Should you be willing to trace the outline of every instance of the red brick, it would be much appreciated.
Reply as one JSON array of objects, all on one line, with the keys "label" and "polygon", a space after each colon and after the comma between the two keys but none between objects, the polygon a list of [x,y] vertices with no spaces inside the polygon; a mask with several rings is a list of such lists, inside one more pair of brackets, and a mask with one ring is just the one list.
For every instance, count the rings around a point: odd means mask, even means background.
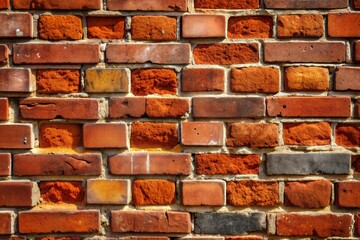
[{"label": "red brick", "polygon": [[353,0],[353,4],[352,7],[357,10],[359,10],[360,8],[360,1],[358,0]]},{"label": "red brick", "polygon": [[10,7],[10,1],[8,0],[0,0],[0,9],[9,9]]},{"label": "red brick", "polygon": [[245,98],[231,97],[193,97],[193,118],[240,118],[251,117],[251,118],[264,116],[264,99],[261,97],[249,97]]},{"label": "red brick", "polygon": [[210,236],[189,236],[187,237],[181,237],[176,239],[179,240],[193,240],[191,239],[196,240],[222,240],[226,239],[224,237]]},{"label": "red brick", "polygon": [[224,126],[222,122],[183,122],[181,126],[181,141],[183,145],[192,146],[220,146],[224,145]]},{"label": "red brick", "polygon": [[33,19],[31,14],[27,13],[1,13],[0,16],[0,38],[32,38],[33,36]]},{"label": "red brick", "polygon": [[61,154],[51,153],[49,154],[15,154],[13,162],[13,174],[16,176],[93,176],[100,175],[102,167],[102,159],[100,154],[91,153],[87,154]]},{"label": "red brick", "polygon": [[27,43],[22,44],[13,44],[13,60],[15,64],[73,64],[98,63],[100,58],[100,49],[99,44],[45,44]]},{"label": "red brick", "polygon": [[355,234],[356,236],[360,236],[360,214],[357,214],[353,217],[355,217],[355,222],[354,226]]},{"label": "red brick", "polygon": [[65,93],[74,93],[79,92],[80,84],[80,70],[53,70],[49,69],[47,70],[37,70],[37,92],[46,94]]},{"label": "red brick", "polygon": [[228,27],[228,36],[230,39],[245,38],[271,38],[273,34],[272,28],[273,26],[273,20],[271,16],[242,16],[240,17],[233,17],[229,18]]},{"label": "red brick", "polygon": [[327,24],[328,28],[328,35],[331,37],[360,37],[360,14],[354,13],[349,13],[331,14],[331,12],[328,16],[328,20]]},{"label": "red brick", "polygon": [[360,118],[360,99],[357,99],[354,109],[354,113],[356,118]]},{"label": "red brick", "polygon": [[145,98],[141,97],[112,97],[110,98],[109,107],[109,114],[110,118],[126,118],[128,117],[139,118],[145,115],[146,108],[145,107],[146,102]]},{"label": "red brick", "polygon": [[348,6],[348,1],[346,0],[328,0],[322,1],[304,0],[298,1],[300,0],[265,0],[265,8],[284,9],[328,9],[347,8]]},{"label": "red brick", "polygon": [[360,68],[356,67],[338,67],[335,72],[335,90],[342,91],[360,91]]},{"label": "red brick", "polygon": [[169,205],[175,203],[175,184],[173,181],[163,180],[135,180],[133,184],[133,205]]},{"label": "red brick", "polygon": [[83,130],[84,148],[123,148],[127,147],[127,127],[125,123],[101,123],[91,124],[92,123],[83,125]]},{"label": "red brick", "polygon": [[69,211],[58,211],[54,210],[48,211],[45,210],[41,211],[23,211],[19,213],[18,217],[19,231],[21,234],[42,233],[69,233],[67,232],[81,233],[98,232],[100,229],[100,212],[97,210]]},{"label": "red brick", "polygon": [[279,203],[279,189],[277,181],[261,181],[245,180],[243,181],[233,181],[227,182],[226,191],[228,204],[235,206],[266,206],[268,207],[273,206],[277,206]]},{"label": "red brick", "polygon": [[249,67],[243,68],[238,69],[234,68],[231,69],[231,92],[253,92],[270,93],[274,93],[279,92],[280,88],[280,76],[279,69],[270,67]]},{"label": "red brick", "polygon": [[274,117],[278,116],[285,117],[350,117],[350,111],[351,99],[348,97],[268,97],[267,100],[267,111],[269,116]]},{"label": "red brick", "polygon": [[341,146],[348,147],[356,147],[360,146],[360,124],[349,124],[343,123],[345,124],[338,124],[336,127],[336,134],[335,132],[336,140],[336,144]]},{"label": "red brick", "polygon": [[102,39],[123,39],[125,36],[125,19],[122,17],[89,17],[87,18],[87,22],[88,30],[87,35],[89,39],[97,38]]},{"label": "red brick", "polygon": [[78,40],[82,39],[83,34],[82,27],[82,22],[81,18],[77,16],[67,15],[55,15],[57,16],[49,15],[44,15],[39,17],[39,38],[47,40]]},{"label": "red brick", "polygon": [[11,149],[29,149],[33,147],[33,140],[32,125],[28,124],[0,124],[0,149],[6,148]]},{"label": "red brick", "polygon": [[186,206],[220,206],[225,205],[225,182],[218,180],[206,180],[201,181],[185,180],[182,183],[182,204]]},{"label": "red brick", "polygon": [[260,160],[260,155],[251,155],[229,154],[196,154],[195,157],[196,174],[215,175],[242,174],[258,174],[259,170]]},{"label": "red brick", "polygon": [[48,123],[44,123],[40,125],[39,138],[40,147],[43,148],[57,147],[58,148],[66,148],[77,147],[82,144],[82,126],[78,124],[66,124]]},{"label": "red brick", "polygon": [[296,145],[309,146],[326,145],[330,145],[331,141],[331,134],[332,130],[330,124],[326,122],[321,122],[317,123],[283,123],[283,136],[285,145]]},{"label": "red brick", "polygon": [[227,146],[232,147],[242,147],[244,146],[253,148],[268,147],[274,147],[278,146],[278,124],[258,123],[235,123],[229,125],[228,128],[227,138],[226,142]]},{"label": "red brick", "polygon": [[159,94],[163,95],[166,94],[170,94],[175,95],[177,91],[177,76],[176,72],[172,69],[138,69],[133,71],[132,70],[131,79],[131,90],[134,95],[139,96],[143,96],[151,94]]},{"label": "red brick", "polygon": [[25,119],[56,119],[54,118],[73,119],[96,120],[99,118],[99,102],[97,99],[69,98],[27,98],[20,101],[20,112],[21,116]]},{"label": "red brick", "polygon": [[255,63],[259,62],[259,53],[258,44],[254,43],[247,44],[237,43],[220,43],[216,44],[199,44],[195,47],[193,51],[194,59],[196,64],[214,64],[229,65],[234,64]]},{"label": "red brick", "polygon": [[112,180],[87,180],[87,203],[90,204],[129,204],[130,200],[131,193],[130,180],[116,180],[110,179]]},{"label": "red brick", "polygon": [[191,172],[191,155],[186,153],[129,153],[127,154],[120,154],[109,158],[109,166],[111,174],[118,175],[150,175],[148,174],[158,175],[162,174],[169,175],[189,175]]},{"label": "red brick", "polygon": [[225,27],[226,23],[225,15],[200,15],[182,15],[182,37],[187,38],[210,38],[214,37],[219,38],[226,38],[226,31]]},{"label": "red brick", "polygon": [[[149,62],[155,64],[190,64],[190,44],[108,44],[106,50],[106,63],[147,63]],[[128,54],[123,54],[125,52]]]},{"label": "red brick", "polygon": [[65,203],[74,204],[79,204],[84,201],[85,193],[84,188],[82,182],[62,182],[58,181],[56,182],[40,182],[39,186],[40,188],[42,203],[53,204],[61,204]]},{"label": "red brick", "polygon": [[341,182],[337,183],[336,194],[336,205],[342,207],[360,207],[360,182],[354,181],[347,181],[345,182]]},{"label": "red brick", "polygon": [[133,232],[170,233],[191,233],[191,223],[190,214],[186,212],[160,211],[111,211],[111,227],[112,231],[118,233]]},{"label": "red brick", "polygon": [[0,212],[0,235],[4,235],[13,234],[14,232],[13,226],[14,220],[13,214],[10,212]]},{"label": "red brick", "polygon": [[255,9],[259,8],[259,0],[236,1],[229,0],[195,0],[195,8],[199,8],[216,9]]},{"label": "red brick", "polygon": [[346,47],[344,42],[266,42],[264,46],[264,62],[287,62],[294,63],[298,62],[311,63],[338,63],[345,62],[346,58]]},{"label": "red brick", "polygon": [[288,91],[328,91],[330,87],[330,76],[328,68],[318,67],[303,67],[289,67],[285,69],[284,75],[285,89]]},{"label": "red brick", "polygon": [[238,236],[230,237],[226,237],[225,240],[264,240],[264,238],[262,237],[256,236],[252,236],[247,235],[243,236]]},{"label": "red brick", "polygon": [[277,235],[282,236],[304,236],[327,237],[335,236],[342,237],[349,237],[352,223],[352,219],[351,215],[320,214],[316,215],[298,214],[278,214],[276,222],[277,228]]},{"label": "red brick", "polygon": [[187,0],[157,0],[153,1],[143,0],[129,0],[125,1],[121,0],[107,0],[107,6],[108,10],[112,10],[133,11],[167,11],[171,12],[176,11],[184,12],[187,11]]},{"label": "red brick", "polygon": [[34,77],[30,69],[14,68],[9,68],[7,69],[3,68],[1,69],[0,70],[0,92],[12,92],[27,93],[32,92],[34,88],[33,87]]},{"label": "red brick", "polygon": [[353,168],[355,172],[360,172],[360,155],[353,155],[352,158],[352,168]]},{"label": "red brick", "polygon": [[162,16],[133,16],[131,22],[131,36],[133,40],[156,41],[167,41],[176,40],[177,26],[177,22],[176,18],[172,17]]},{"label": "red brick", "polygon": [[32,182],[22,181],[2,181],[0,184],[0,206],[5,207],[31,207],[36,205],[40,199],[40,194],[39,189],[36,183]]},{"label": "red brick", "polygon": [[9,58],[9,55],[8,46],[4,44],[1,44],[0,47],[0,63],[7,63]]},{"label": "red brick", "polygon": [[186,116],[190,111],[190,100],[186,98],[147,98],[146,101],[146,113],[148,117],[153,118],[181,118]]},{"label": "red brick", "polygon": [[330,205],[331,196],[332,192],[332,185],[330,181],[326,180],[319,180],[315,181],[291,182],[286,182],[284,192],[284,201],[286,206],[293,206],[303,208],[308,208],[312,209],[317,208],[324,208]]},{"label": "red brick", "polygon": [[131,126],[131,137],[130,142],[132,148],[174,148],[178,143],[178,126],[176,123],[142,122],[134,122]]},{"label": "red brick", "polygon": [[9,118],[9,105],[8,98],[0,98],[0,121],[7,121]]},{"label": "red brick", "polygon": [[224,87],[225,73],[224,69],[210,68],[184,68],[182,72],[182,77],[181,92],[196,92],[217,91],[224,91]]},{"label": "red brick", "polygon": [[279,38],[310,37],[319,37],[323,36],[324,30],[323,25],[324,19],[322,15],[318,14],[306,14],[304,15],[282,15],[278,16],[277,31]]},{"label": "red brick", "polygon": [[359,62],[360,60],[360,41],[358,41],[354,43],[354,51],[353,55],[354,55],[353,57],[354,61]]},{"label": "red brick", "polygon": [[11,154],[9,153],[0,153],[0,176],[8,176],[10,175],[11,167]]},{"label": "red brick", "polygon": [[35,2],[32,0],[13,0],[13,7],[16,9],[37,9],[41,10],[45,9],[54,10],[99,10],[101,9],[102,1],[100,0],[71,0],[63,1],[59,2],[58,0],[40,0]]},{"label": "red brick", "polygon": [[134,236],[130,237],[122,237],[118,239],[120,240],[170,240],[170,238],[166,237],[149,236],[148,236]]}]

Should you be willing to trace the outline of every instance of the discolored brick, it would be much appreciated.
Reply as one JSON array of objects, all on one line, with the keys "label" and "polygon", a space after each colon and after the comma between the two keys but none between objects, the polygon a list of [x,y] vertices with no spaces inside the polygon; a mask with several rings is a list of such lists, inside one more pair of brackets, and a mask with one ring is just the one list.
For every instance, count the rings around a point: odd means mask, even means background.
[{"label": "discolored brick", "polygon": [[0,92],[9,92],[28,93],[32,92],[34,89],[33,83],[35,78],[30,69],[20,68],[11,68],[7,69],[3,68],[1,69],[0,70]]},{"label": "discolored brick", "polygon": [[130,200],[131,193],[130,192],[131,187],[130,186],[130,180],[115,180],[87,180],[87,203],[90,204],[129,204]]},{"label": "discolored brick", "polygon": [[284,144],[289,145],[305,145],[309,146],[324,145],[329,145],[331,142],[331,136],[332,130],[330,124],[326,122],[321,122],[317,123],[283,123],[283,130]]},{"label": "discolored brick", "polygon": [[323,26],[324,19],[322,15],[318,14],[307,14],[301,15],[282,15],[278,16],[277,31],[279,38],[285,38],[308,37],[319,37],[323,36],[324,31]]},{"label": "discolored brick", "polygon": [[360,182],[356,181],[345,181],[337,183],[336,188],[336,193],[335,191],[336,197],[336,205],[342,207],[360,207]]},{"label": "discolored brick", "polygon": [[39,19],[39,38],[47,40],[78,40],[82,39],[83,34],[82,29],[82,23],[81,18],[77,16],[67,15],[42,15]]},{"label": "discolored brick", "polygon": [[171,181],[165,180],[135,180],[133,184],[133,205],[169,205],[175,203],[175,183]]},{"label": "discolored brick", "polygon": [[83,129],[83,140],[85,148],[127,148],[127,125],[124,123],[97,123],[93,124],[89,122],[88,124],[84,124]]},{"label": "discolored brick", "polygon": [[177,25],[176,18],[172,17],[162,16],[133,16],[131,22],[131,36],[133,40],[156,41],[165,41],[176,40],[176,31]]},{"label": "discolored brick", "polygon": [[348,1],[346,0],[328,0],[322,1],[304,0],[298,1],[300,0],[264,0],[265,6],[266,8],[281,9],[302,9],[300,10],[307,9],[328,9],[347,8],[348,6]]},{"label": "discolored brick", "polygon": [[336,126],[335,135],[336,144],[341,146],[348,147],[356,147],[360,146],[360,124],[352,124],[342,123],[344,124],[339,124]]},{"label": "discolored brick", "polygon": [[9,54],[8,45],[2,44],[0,46],[0,64],[3,63],[7,63],[9,59]]},{"label": "discolored brick", "polygon": [[186,98],[147,98],[146,101],[146,115],[151,118],[183,118],[187,116],[190,111],[190,100]]},{"label": "discolored brick", "polygon": [[40,0],[36,2],[33,2],[33,0],[13,0],[13,7],[16,9],[34,9],[41,10],[45,9],[54,10],[100,10],[101,6],[101,0],[71,0],[63,1],[59,2],[58,0]]},{"label": "discolored brick", "polygon": [[72,93],[79,92],[80,86],[80,70],[48,70],[37,70],[37,92],[46,94],[65,93]]},{"label": "discolored brick", "polygon": [[31,14],[27,13],[0,13],[0,38],[32,38],[33,36],[33,18]]},{"label": "discolored brick", "polygon": [[125,19],[122,17],[88,17],[87,20],[87,35],[89,39],[123,39],[125,36]]},{"label": "discolored brick", "polygon": [[316,67],[289,67],[285,69],[284,75],[285,89],[288,91],[328,91],[330,87],[330,74],[328,68]]},{"label": "discolored brick", "polygon": [[233,17],[229,18],[228,27],[228,36],[230,39],[245,38],[271,38],[273,34],[272,28],[273,24],[273,20],[271,16],[242,16],[240,17]]},{"label": "discolored brick", "polygon": [[259,0],[236,1],[229,0],[194,0],[195,8],[217,9],[255,9],[259,8]]},{"label": "discolored brick", "polygon": [[143,97],[112,97],[110,98],[109,107],[109,114],[110,118],[126,118],[130,117],[137,118],[144,116],[146,111],[146,99]]},{"label": "discolored brick", "polygon": [[182,15],[182,37],[187,38],[226,38],[226,29],[225,31],[226,22],[225,15],[204,15],[206,14],[198,15],[200,14],[192,15]]},{"label": "discolored brick", "polygon": [[48,123],[44,123],[40,125],[39,141],[41,148],[48,148],[53,147],[64,148],[79,147],[82,143],[82,126],[78,124],[66,124]]},{"label": "discolored brick", "polygon": [[360,236],[360,214],[357,214],[354,216],[355,218],[354,231],[356,236]]},{"label": "discolored brick", "polygon": [[62,182],[58,181],[56,182],[40,182],[39,186],[41,194],[42,203],[55,204],[61,204],[66,203],[75,204],[79,204],[83,202],[85,194],[84,188],[82,182]]},{"label": "discolored brick", "polygon": [[181,189],[182,191],[182,204],[186,206],[220,206],[225,205],[225,182],[220,180],[183,180]]},{"label": "discolored brick", "polygon": [[125,1],[121,0],[107,0],[107,8],[110,10],[134,11],[161,11],[178,12],[178,11],[182,12],[187,11],[187,0],[163,0],[159,1],[137,0],[129,0]]},{"label": "discolored brick", "polygon": [[336,91],[360,91],[360,68],[356,67],[343,67],[341,66],[336,69],[335,74],[335,84],[334,86]]},{"label": "discolored brick", "polygon": [[224,127],[223,123],[219,122],[183,122],[181,126],[181,140],[182,144],[189,146],[220,146],[224,145]]},{"label": "discolored brick", "polygon": [[182,72],[182,77],[181,92],[196,92],[217,91],[224,91],[224,87],[225,73],[224,69],[210,68],[184,68]]}]

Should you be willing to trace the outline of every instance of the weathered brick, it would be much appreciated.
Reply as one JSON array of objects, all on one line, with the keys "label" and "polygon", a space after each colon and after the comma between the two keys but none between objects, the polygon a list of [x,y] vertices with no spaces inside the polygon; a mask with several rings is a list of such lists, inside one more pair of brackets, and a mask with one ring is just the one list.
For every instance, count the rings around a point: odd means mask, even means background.
[{"label": "weathered brick", "polygon": [[146,101],[146,115],[151,118],[182,118],[187,116],[187,115],[190,111],[190,100],[187,98],[147,98]]},{"label": "weathered brick", "polygon": [[352,168],[353,168],[355,172],[360,172],[360,155],[356,155],[358,154],[352,156]]},{"label": "weathered brick", "polygon": [[169,240],[171,239],[167,237],[151,236],[134,236],[130,237],[122,237],[118,239],[120,240]]},{"label": "weathered brick", "polygon": [[264,238],[259,236],[252,236],[247,235],[243,236],[234,236],[226,237],[225,240],[264,240]]},{"label": "weathered brick", "polygon": [[[154,64],[190,64],[190,44],[108,44],[106,50],[106,62],[111,63],[146,63],[150,62]],[[126,52],[128,54],[123,54]]]},{"label": "weathered brick", "polygon": [[113,232],[125,233],[126,232],[137,232],[144,233],[142,232],[161,233],[191,233],[191,223],[190,214],[186,212],[162,211],[111,211],[111,228]]},{"label": "weathered brick", "polygon": [[276,147],[278,144],[278,124],[262,123],[234,123],[229,125],[228,124],[226,145],[230,147],[240,147],[244,146],[253,148],[268,147]]},{"label": "weathered brick", "polygon": [[13,161],[13,174],[16,176],[83,176],[100,175],[102,166],[102,159],[101,154],[92,153],[84,154],[55,154],[51,153],[49,154],[15,154]]},{"label": "weathered brick", "polygon": [[2,181],[0,184],[0,206],[5,207],[30,207],[35,206],[40,199],[40,192],[38,187],[35,182],[20,181]]},{"label": "weathered brick", "polygon": [[352,219],[351,215],[320,214],[316,215],[304,214],[278,214],[276,220],[277,235],[282,236],[304,236],[327,237],[335,236],[342,237],[349,237],[352,223]]},{"label": "weathered brick", "polygon": [[334,117],[350,117],[351,108],[351,98],[344,96],[346,97],[267,97],[267,114],[272,117]]},{"label": "weathered brick", "polygon": [[233,97],[193,97],[193,117],[196,118],[251,118],[260,117],[264,116],[264,98],[260,97],[249,97],[245,98]]},{"label": "weathered brick", "polygon": [[2,44],[0,46],[0,64],[3,63],[7,63],[9,58],[9,54],[8,45]]},{"label": "weathered brick", "polygon": [[326,122],[321,122],[317,123],[283,123],[283,136],[285,145],[303,145],[307,146],[328,145],[331,143],[331,134],[332,130],[330,124]]},{"label": "weathered brick", "polygon": [[73,64],[98,63],[100,58],[100,48],[99,44],[48,44],[26,43],[21,44],[13,44],[13,60],[15,64]]},{"label": "weathered brick", "polygon": [[127,148],[127,125],[124,123],[96,123],[94,124],[90,123],[83,126],[83,131],[84,147],[87,148]]},{"label": "weathered brick", "polygon": [[27,93],[32,92],[34,88],[33,86],[34,78],[35,78],[30,69],[18,68],[4,68],[0,69],[0,92],[12,92]]},{"label": "weathered brick", "polygon": [[67,182],[63,181],[51,182],[40,182],[39,186],[41,194],[42,203],[49,204],[61,204],[65,203],[74,204],[81,204],[84,200],[85,193],[84,188],[82,182]]},{"label": "weathered brick", "polygon": [[341,66],[336,69],[335,74],[335,90],[342,91],[360,91],[360,68],[354,67],[341,67]]},{"label": "weathered brick", "polygon": [[223,123],[219,122],[183,122],[181,126],[181,140],[182,144],[186,145],[195,146],[220,146],[224,145],[224,127]]},{"label": "weathered brick", "polygon": [[353,0],[352,3],[353,1],[352,7],[357,10],[359,10],[360,8],[360,1],[358,0]]},{"label": "weathered brick", "polygon": [[178,11],[183,12],[187,11],[187,0],[157,0],[153,1],[143,0],[129,0],[125,1],[121,0],[107,0],[107,8],[110,10],[134,11],[171,11],[169,12]]},{"label": "weathered brick", "polygon": [[279,187],[277,181],[261,181],[245,180],[243,181],[231,181],[227,182],[226,189],[227,199],[227,203],[234,206],[266,206],[268,207],[273,206],[277,206],[279,203]]},{"label": "weathered brick", "polygon": [[217,91],[224,91],[224,87],[225,73],[224,69],[212,68],[184,68],[182,71],[182,77],[181,92],[196,92]]},{"label": "weathered brick", "polygon": [[279,69],[271,67],[249,67],[243,68],[238,69],[234,68],[231,69],[231,83],[230,87],[232,92],[253,92],[270,93],[274,93],[279,92],[280,88],[280,76]]},{"label": "weathered brick", "polygon": [[0,149],[8,148],[9,149],[28,149],[32,148],[34,143],[33,144],[34,138],[33,140],[32,125],[30,124],[0,124]]},{"label": "weathered brick", "polygon": [[242,234],[246,234],[252,232],[262,231],[266,230],[266,214],[262,212],[231,213],[216,213],[218,212],[200,213],[195,213],[195,218],[194,223],[195,227],[194,232],[198,234],[220,234],[227,235]]},{"label": "weathered brick", "polygon": [[188,206],[220,206],[225,205],[225,182],[220,180],[183,180],[181,189],[182,191],[182,204]]},{"label": "weathered brick", "polygon": [[356,236],[360,236],[360,214],[357,214],[353,217],[355,217],[355,221],[354,228],[355,232],[354,230]]},{"label": "weathered brick", "polygon": [[0,16],[0,38],[32,38],[33,34],[33,19],[31,14],[27,13],[1,13]]},{"label": "weathered brick", "polygon": [[39,144],[41,148],[52,148],[50,147],[64,148],[79,147],[82,143],[82,126],[78,124],[66,124],[48,123],[44,123],[40,125],[39,138]]},{"label": "weathered brick", "polygon": [[201,15],[197,14],[198,15],[187,15],[182,15],[182,37],[187,38],[226,38],[226,31],[225,27],[226,23],[225,15],[204,15],[206,14]]},{"label": "weathered brick", "polygon": [[88,17],[87,20],[87,35],[89,39],[97,38],[102,39],[123,39],[125,36],[125,19],[122,17]]},{"label": "weathered brick", "polygon": [[11,171],[11,154],[9,153],[0,153],[0,176],[9,176]]},{"label": "weathered brick", "polygon": [[176,40],[177,26],[177,22],[176,18],[172,17],[162,16],[133,16],[131,22],[131,36],[133,40],[156,41],[167,41]]},{"label": "weathered brick", "polygon": [[323,25],[324,19],[322,15],[318,14],[309,14],[301,15],[282,15],[278,16],[277,21],[278,19],[277,26],[277,33],[279,38],[284,38],[305,37],[319,37],[323,36],[324,30]]},{"label": "weathered brick", "polygon": [[100,0],[71,0],[63,1],[59,2],[58,0],[42,0],[35,2],[32,0],[13,0],[13,7],[16,9],[37,9],[41,10],[45,9],[54,10],[100,10],[101,8],[102,1]]},{"label": "weathered brick", "polygon": [[8,98],[0,98],[0,121],[7,121],[9,118],[9,103]]},{"label": "weathered brick", "polygon": [[355,62],[359,62],[360,60],[360,41],[358,41],[354,43],[354,49],[353,58]]},{"label": "weathered brick", "polygon": [[259,171],[260,159],[260,155],[251,155],[229,154],[196,154],[195,157],[195,165],[197,174],[215,175],[242,174],[257,174]]},{"label": "weathered brick", "polygon": [[10,0],[1,0],[0,3],[0,9],[9,9],[10,7]]},{"label": "weathered brick", "polygon": [[195,8],[199,8],[216,9],[255,9],[259,8],[259,0],[236,1],[229,0],[196,0],[194,1],[195,5]]},{"label": "weathered brick", "polygon": [[199,44],[195,47],[193,51],[194,59],[196,64],[212,64],[229,65],[233,64],[256,63],[259,61],[259,53],[258,44],[254,43],[245,44],[243,43],[219,43],[215,44]]},{"label": "weathered brick", "polygon": [[169,205],[175,203],[175,182],[167,180],[135,180],[133,184],[133,205]]},{"label": "weathered brick", "polygon": [[344,42],[266,42],[264,45],[264,62],[286,62],[295,63],[299,62],[310,63],[338,63],[345,62],[346,58],[346,47]]},{"label": "weathered brick", "polygon": [[285,69],[284,75],[285,89],[288,91],[328,91],[330,86],[330,74],[328,68],[318,67],[289,67]]},{"label": "weathered brick", "polygon": [[86,77],[85,80],[85,91],[91,93],[112,93],[114,92],[125,93],[129,91],[129,80],[127,71],[124,69],[87,69],[85,72]]},{"label": "weathered brick", "polygon": [[308,0],[304,0],[298,1],[300,0],[264,0],[265,6],[266,8],[283,9],[328,9],[347,8],[348,6],[348,1],[346,0],[328,0],[318,1]]},{"label": "weathered brick", "polygon": [[182,237],[175,239],[178,240],[189,240],[193,239],[194,240],[222,240],[226,239],[224,237],[212,236],[190,236],[188,237]]},{"label": "weathered brick", "polygon": [[312,209],[317,208],[324,208],[330,205],[331,196],[332,192],[332,185],[330,181],[326,180],[318,180],[316,181],[311,181],[289,182],[285,182],[284,195],[284,202],[286,206],[291,206],[303,208],[308,208]]},{"label": "weathered brick", "polygon": [[191,171],[191,155],[186,153],[127,153],[115,155],[109,158],[109,167],[111,174],[118,175],[150,175],[148,174],[158,175],[162,174],[169,175],[189,175]]},{"label": "weathered brick", "polygon": [[5,212],[1,211],[0,214],[0,235],[7,235],[12,234],[14,233],[14,229],[13,225],[14,221],[14,217],[12,213],[13,212]]},{"label": "weathered brick", "polygon": [[343,123],[345,124],[338,124],[336,127],[335,138],[336,136],[336,144],[346,147],[356,147],[360,146],[360,124],[349,124]]},{"label": "weathered brick", "polygon": [[112,97],[110,98],[109,107],[109,114],[110,118],[126,118],[128,117],[139,118],[145,115],[146,107],[146,99],[142,97]]},{"label": "weathered brick", "polygon": [[331,37],[360,37],[360,26],[359,28],[360,22],[360,14],[356,13],[330,13],[328,16],[327,27],[328,25],[328,35]]},{"label": "weathered brick", "polygon": [[273,33],[272,29],[273,27],[273,20],[271,16],[242,16],[238,17],[233,17],[229,18],[228,27],[228,36],[230,39],[245,38],[268,38],[272,37]]},{"label": "weathered brick", "polygon": [[132,148],[171,148],[175,147],[178,143],[178,126],[176,123],[142,122],[134,122],[131,126],[131,135],[130,142]]},{"label": "weathered brick", "polygon": [[272,153],[267,155],[266,167],[268,175],[299,175],[322,174],[349,174],[351,167],[351,155],[344,153],[302,153],[298,154],[284,153]]},{"label": "weathered brick", "polygon": [[69,211],[44,210],[42,211],[23,211],[19,213],[18,218],[19,231],[21,234],[42,233],[66,233],[70,232],[77,233],[81,233],[98,232],[100,229],[100,212],[97,210]]},{"label": "weathered brick", "polygon": [[81,18],[77,16],[67,15],[44,15],[39,17],[39,38],[47,40],[78,40],[82,39],[83,34],[82,27],[82,22]]},{"label": "weathered brick", "polygon": [[354,114],[356,118],[360,118],[360,99],[357,99],[354,109]]},{"label": "weathered brick", "polygon": [[72,93],[79,92],[80,84],[80,70],[53,70],[47,69],[49,70],[37,70],[37,75],[36,79],[37,85],[37,92],[46,94],[65,93]]},{"label": "weathered brick", "polygon": [[90,204],[129,204],[130,200],[131,193],[130,180],[116,180],[112,179],[110,180],[87,180],[87,203]]},{"label": "weathered brick", "polygon": [[347,181],[345,182],[341,182],[337,183],[336,190],[336,205],[342,207],[360,207],[360,182],[356,181]]}]

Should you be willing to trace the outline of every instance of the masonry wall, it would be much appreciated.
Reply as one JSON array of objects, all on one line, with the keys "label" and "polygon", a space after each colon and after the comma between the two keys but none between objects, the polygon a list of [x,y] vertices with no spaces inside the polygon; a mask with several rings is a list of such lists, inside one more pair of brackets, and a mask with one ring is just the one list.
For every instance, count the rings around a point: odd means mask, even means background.
[{"label": "masonry wall", "polygon": [[360,1],[336,0],[38,0],[0,0],[0,9],[0,160],[0,239],[150,239],[154,240],[187,239],[242,240],[319,238],[356,239],[360,238],[360,97],[360,40]]}]

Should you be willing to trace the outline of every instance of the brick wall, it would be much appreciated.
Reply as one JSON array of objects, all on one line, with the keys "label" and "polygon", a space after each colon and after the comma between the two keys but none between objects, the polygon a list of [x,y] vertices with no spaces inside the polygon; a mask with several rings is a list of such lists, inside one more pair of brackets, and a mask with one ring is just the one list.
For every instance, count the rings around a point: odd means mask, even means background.
[{"label": "brick wall", "polygon": [[242,240],[317,238],[352,239],[360,238],[360,134],[360,40],[360,0],[74,0],[0,0],[0,139],[0,239],[127,239],[156,240],[185,239]]}]

